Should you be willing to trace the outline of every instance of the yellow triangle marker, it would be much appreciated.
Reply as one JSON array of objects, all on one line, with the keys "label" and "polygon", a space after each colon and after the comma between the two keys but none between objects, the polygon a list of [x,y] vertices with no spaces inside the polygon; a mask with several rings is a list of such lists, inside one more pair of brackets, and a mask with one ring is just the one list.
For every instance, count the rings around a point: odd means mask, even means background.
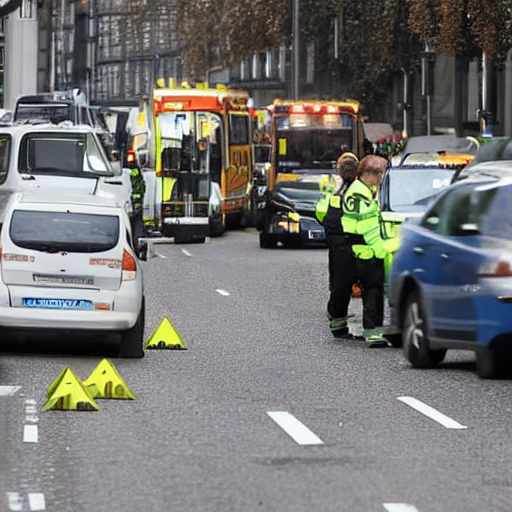
[{"label": "yellow triangle marker", "polygon": [[67,410],[90,411],[99,410],[99,407],[83,384],[73,372],[69,368],[65,368],[50,386],[47,391],[48,400],[44,405],[42,411],[53,410]]},{"label": "yellow triangle marker", "polygon": [[94,399],[108,398],[111,399],[134,399],[136,398],[114,366],[109,360],[103,359],[97,366],[83,384],[90,393]]},{"label": "yellow triangle marker", "polygon": [[163,349],[186,350],[187,348],[177,332],[167,318],[164,318],[160,325],[156,330],[144,347],[146,349]]}]

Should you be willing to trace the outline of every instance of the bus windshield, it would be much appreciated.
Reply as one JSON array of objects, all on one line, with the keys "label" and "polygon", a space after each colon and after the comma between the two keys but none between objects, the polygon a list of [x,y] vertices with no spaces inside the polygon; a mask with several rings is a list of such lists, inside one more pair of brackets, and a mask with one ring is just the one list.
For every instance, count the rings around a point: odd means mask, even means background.
[{"label": "bus windshield", "polygon": [[219,182],[222,168],[222,120],[218,114],[210,112],[197,112],[175,111],[161,113],[158,117],[158,125],[161,136],[161,150],[163,156],[167,148],[174,148],[179,150],[179,161],[175,163],[181,171],[187,171],[211,174],[214,180]]},{"label": "bus windshield", "polygon": [[348,114],[288,114],[275,116],[275,148],[277,172],[293,172],[299,169],[333,169],[338,158],[344,151],[353,151],[354,139],[354,117]]}]

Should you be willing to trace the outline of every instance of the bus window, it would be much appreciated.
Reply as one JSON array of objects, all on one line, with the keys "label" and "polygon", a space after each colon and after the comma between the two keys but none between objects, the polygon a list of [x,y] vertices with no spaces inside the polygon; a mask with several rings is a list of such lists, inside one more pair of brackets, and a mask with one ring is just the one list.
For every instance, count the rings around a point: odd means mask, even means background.
[{"label": "bus window", "polygon": [[230,132],[229,139],[230,145],[249,145],[249,116],[245,115],[230,114],[229,118]]}]

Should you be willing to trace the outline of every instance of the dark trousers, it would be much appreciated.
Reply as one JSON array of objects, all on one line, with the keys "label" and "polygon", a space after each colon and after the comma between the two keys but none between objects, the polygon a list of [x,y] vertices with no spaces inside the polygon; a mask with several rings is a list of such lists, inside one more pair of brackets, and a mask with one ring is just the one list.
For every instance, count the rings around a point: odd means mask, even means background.
[{"label": "dark trousers", "polygon": [[335,247],[329,248],[330,294],[327,310],[331,318],[342,318],[347,316],[352,290],[352,285],[359,280],[362,285],[363,317],[363,329],[371,329],[382,326],[384,313],[384,265],[383,260],[375,258],[368,260],[360,260],[355,258],[349,246]]}]

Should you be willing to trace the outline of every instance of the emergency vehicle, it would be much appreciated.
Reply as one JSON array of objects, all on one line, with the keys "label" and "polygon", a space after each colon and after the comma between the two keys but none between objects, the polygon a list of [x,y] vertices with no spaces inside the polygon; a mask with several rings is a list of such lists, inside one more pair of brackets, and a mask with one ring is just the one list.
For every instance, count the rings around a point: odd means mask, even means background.
[{"label": "emergency vehicle", "polygon": [[266,190],[262,193],[259,186],[256,227],[260,230],[260,247],[265,248],[275,247],[279,241],[285,245],[296,245],[305,242],[325,242],[325,231],[315,218],[315,205],[325,191],[325,185],[333,179],[337,159],[343,152],[351,152],[361,159],[365,155],[363,120],[360,114],[360,104],[355,101],[287,101],[275,100],[273,104],[267,107],[271,114],[271,130],[272,150],[270,170],[267,175]]},{"label": "emergency vehicle", "polygon": [[183,83],[180,87],[154,88],[149,156],[150,166],[154,171],[154,185],[146,171],[145,176],[154,201],[152,210],[155,225],[164,236],[174,237],[176,242],[204,242],[206,236],[217,236],[223,234],[225,227],[243,226],[251,209],[251,195],[253,182],[252,125],[248,103],[249,97],[246,92],[226,89],[222,84],[212,89],[203,84],[193,87]]}]

